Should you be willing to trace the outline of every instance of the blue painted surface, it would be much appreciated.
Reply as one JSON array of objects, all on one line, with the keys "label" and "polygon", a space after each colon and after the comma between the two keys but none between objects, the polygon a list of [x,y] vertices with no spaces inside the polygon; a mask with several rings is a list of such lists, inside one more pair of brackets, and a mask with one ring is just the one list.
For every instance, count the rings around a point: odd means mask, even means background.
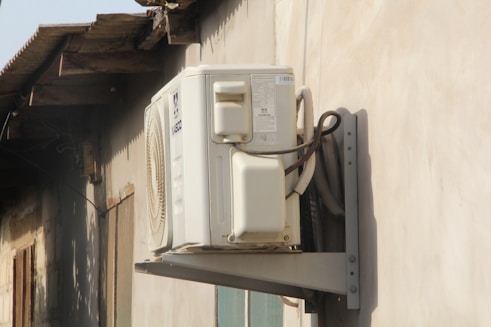
[{"label": "blue painted surface", "polygon": [[217,327],[245,327],[245,291],[243,290],[219,286],[217,286]]},{"label": "blue painted surface", "polygon": [[278,296],[264,293],[254,292],[250,292],[249,297],[249,327],[283,327],[283,305],[281,301]]}]

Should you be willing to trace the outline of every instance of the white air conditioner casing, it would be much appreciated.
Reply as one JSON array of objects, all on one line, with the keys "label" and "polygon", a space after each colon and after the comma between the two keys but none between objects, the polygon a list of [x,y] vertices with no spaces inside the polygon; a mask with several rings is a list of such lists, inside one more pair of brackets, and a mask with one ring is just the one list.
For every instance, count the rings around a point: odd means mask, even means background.
[{"label": "white air conditioner casing", "polygon": [[266,65],[214,65],[187,68],[154,95],[150,104],[145,111],[145,131],[147,174],[147,198],[150,233],[149,244],[151,250],[158,253],[169,250],[198,249],[255,249],[287,248],[300,243],[299,202],[297,193],[290,194],[298,178],[296,171],[286,176],[283,170],[297,160],[296,152],[280,155],[250,155],[247,151],[267,151],[292,148],[297,145],[294,79],[291,68]]}]

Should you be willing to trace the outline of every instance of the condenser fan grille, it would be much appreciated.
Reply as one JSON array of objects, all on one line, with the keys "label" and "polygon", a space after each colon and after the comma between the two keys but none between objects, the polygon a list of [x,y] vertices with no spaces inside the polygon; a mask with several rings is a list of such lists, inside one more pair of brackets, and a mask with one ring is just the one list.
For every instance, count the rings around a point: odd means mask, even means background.
[{"label": "condenser fan grille", "polygon": [[165,180],[164,141],[160,115],[156,108],[151,109],[147,116],[145,135],[146,133],[146,157],[147,179],[147,201],[149,225],[152,236],[152,245],[156,248],[162,244],[164,230],[166,221]]}]

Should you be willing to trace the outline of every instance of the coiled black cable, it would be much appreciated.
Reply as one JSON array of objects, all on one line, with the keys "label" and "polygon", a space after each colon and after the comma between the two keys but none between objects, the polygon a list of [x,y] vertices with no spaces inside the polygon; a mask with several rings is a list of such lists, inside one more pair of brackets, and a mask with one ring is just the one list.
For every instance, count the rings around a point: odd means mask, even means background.
[{"label": "coiled black cable", "polygon": [[[320,147],[321,141],[322,136],[329,134],[333,132],[338,128],[341,123],[341,115],[334,111],[327,111],[320,116],[317,127],[314,134],[313,140],[310,146],[302,157],[298,159],[295,163],[285,169],[285,175],[289,174],[297,169],[306,162],[315,151]],[[333,126],[332,126],[326,130],[322,130],[324,123],[327,118],[332,116],[336,117],[336,120]]]}]

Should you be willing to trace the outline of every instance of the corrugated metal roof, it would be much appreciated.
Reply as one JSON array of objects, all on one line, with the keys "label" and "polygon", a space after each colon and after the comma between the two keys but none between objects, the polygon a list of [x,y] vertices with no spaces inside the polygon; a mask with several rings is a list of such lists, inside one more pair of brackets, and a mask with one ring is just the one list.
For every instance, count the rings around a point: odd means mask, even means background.
[{"label": "corrugated metal roof", "polygon": [[[0,115],[12,109],[15,100],[21,92],[25,92],[31,81],[39,77],[40,71],[45,65],[50,63],[60,51],[87,52],[113,52],[134,50],[134,40],[150,20],[145,13],[141,14],[103,14],[97,15],[97,19],[94,23],[72,24],[40,25],[35,33],[0,72]],[[94,42],[85,42],[92,40],[100,40],[100,43]]]},{"label": "corrugated metal roof", "polygon": [[35,69],[39,63],[39,59],[45,58],[53,49],[67,34],[80,34],[86,31],[90,26],[90,24],[71,24],[69,25],[40,25],[34,34],[14,56],[12,59],[10,59],[0,73],[0,76],[4,76],[10,72],[27,73],[32,72],[34,67]]}]

